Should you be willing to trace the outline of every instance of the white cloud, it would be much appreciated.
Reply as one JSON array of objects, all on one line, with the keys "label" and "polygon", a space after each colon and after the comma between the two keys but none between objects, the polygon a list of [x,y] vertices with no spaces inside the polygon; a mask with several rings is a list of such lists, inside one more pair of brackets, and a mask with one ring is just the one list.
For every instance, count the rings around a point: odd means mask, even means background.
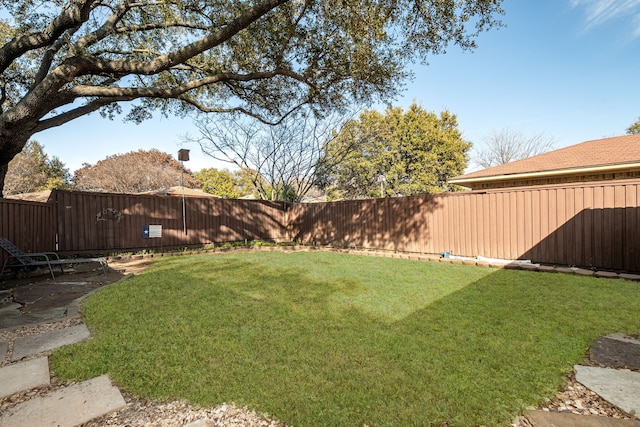
[{"label": "white cloud", "polygon": [[634,28],[632,30],[633,36],[640,37],[640,0],[569,0],[572,8],[584,9],[586,16],[586,30],[608,22],[623,19],[631,21]]}]

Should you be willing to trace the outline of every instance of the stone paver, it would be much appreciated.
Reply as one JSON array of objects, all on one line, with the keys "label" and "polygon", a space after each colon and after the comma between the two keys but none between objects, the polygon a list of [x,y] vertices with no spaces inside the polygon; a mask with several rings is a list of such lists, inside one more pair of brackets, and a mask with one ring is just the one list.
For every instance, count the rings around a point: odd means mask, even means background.
[{"label": "stone paver", "polygon": [[0,362],[2,362],[6,359],[6,355],[8,350],[8,347],[9,343],[7,342],[0,342]]},{"label": "stone paver", "polygon": [[6,311],[0,316],[0,330],[5,329],[14,329],[26,325],[52,321],[63,318],[67,310],[64,306],[60,308],[52,308],[47,310],[34,313],[24,313],[20,310],[17,309]]},{"label": "stone paver", "polygon": [[620,276],[618,277],[629,280],[634,280],[639,281],[640,279],[640,275],[634,274],[622,273],[618,275]]},{"label": "stone paver", "polygon": [[42,385],[49,384],[50,378],[47,356],[11,365],[0,368],[0,398],[10,395],[23,390],[27,390]]},{"label": "stone paver", "polygon": [[24,357],[57,348],[66,345],[75,343],[87,339],[90,335],[89,331],[85,325],[81,324],[76,326],[62,329],[54,330],[37,335],[21,337],[17,338],[14,343],[13,354],[12,360],[18,360]]},{"label": "stone paver", "polygon": [[90,420],[126,406],[125,402],[117,387],[113,387],[108,376],[104,375],[57,391],[45,396],[40,396],[11,408],[0,416],[0,427],[31,426],[73,427],[85,423]]},{"label": "stone paver", "polygon": [[201,419],[192,422],[188,424],[184,425],[184,427],[214,427],[215,425],[216,424],[212,421],[207,419]]},{"label": "stone paver", "polygon": [[589,353],[589,358],[600,366],[619,369],[623,368],[636,370],[640,370],[640,341],[627,337],[622,334],[612,334],[599,339],[591,347]]},{"label": "stone paver", "polygon": [[612,339],[628,343],[635,344],[640,346],[640,340],[626,335],[621,333],[613,333],[608,335],[604,338]]},{"label": "stone paver", "polygon": [[617,406],[628,413],[640,414],[640,373],[624,369],[620,370],[606,368],[592,367],[576,365],[576,380],[609,402]]},{"label": "stone paver", "polygon": [[608,271],[596,271],[594,274],[594,276],[602,278],[617,278],[619,277],[617,273]]},{"label": "stone paver", "polygon": [[0,313],[4,313],[9,311],[16,310],[22,307],[22,305],[14,302],[0,302]]},{"label": "stone paver", "polygon": [[539,411],[527,411],[526,417],[534,427],[640,427],[640,422],[632,420],[626,420],[596,416],[589,416],[566,413]]},{"label": "stone paver", "polygon": [[585,269],[577,268],[574,271],[575,274],[585,276],[592,276],[594,275],[594,271]]}]

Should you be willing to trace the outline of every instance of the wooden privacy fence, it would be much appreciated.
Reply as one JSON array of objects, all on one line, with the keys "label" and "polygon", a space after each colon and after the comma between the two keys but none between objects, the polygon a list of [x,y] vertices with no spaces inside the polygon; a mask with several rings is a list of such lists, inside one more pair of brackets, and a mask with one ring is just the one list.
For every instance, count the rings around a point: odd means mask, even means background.
[{"label": "wooden privacy fence", "polygon": [[[173,196],[129,195],[54,191],[47,204],[0,200],[1,234],[28,251],[57,250],[63,252],[111,252],[248,240],[295,241],[340,247],[353,247],[423,253],[449,252],[456,255],[512,259],[530,259],[534,262],[639,272],[640,265],[640,179],[557,186],[520,188],[500,190],[326,203],[292,205],[276,202],[185,197],[185,222],[182,215],[182,198]],[[149,225],[162,226],[161,237],[145,238],[142,231]]]},{"label": "wooden privacy fence", "polygon": [[[54,240],[54,228],[52,210],[49,204],[43,203],[19,201],[4,199],[0,199],[0,237],[4,237],[10,240],[17,246],[27,252],[34,252],[51,251],[55,249]],[[4,263],[7,255],[0,249],[0,264]]]},{"label": "wooden privacy fence", "polygon": [[[0,199],[0,236],[7,238],[26,251],[37,252],[55,250],[64,253],[94,252],[99,253],[198,245],[210,243],[249,240],[288,241],[286,234],[286,204],[276,202],[185,197],[184,222],[182,196],[133,195],[59,191],[53,191],[47,203],[39,203]],[[144,237],[145,226],[161,226],[161,237]],[[4,262],[6,254],[0,252],[0,262]]]},{"label": "wooden privacy fence", "polygon": [[301,241],[341,247],[356,247],[424,253],[449,252],[456,255],[473,257],[480,256],[509,259],[528,259],[542,263],[632,271],[640,271],[640,181],[632,180],[543,187],[517,188],[476,192],[443,194],[294,206],[289,210],[289,224],[292,239]]},{"label": "wooden privacy fence", "polygon": [[[178,196],[134,195],[55,191],[54,196],[58,250],[68,252],[82,252],[96,250],[133,250],[195,245],[210,243],[260,239],[278,241],[287,240],[283,233],[286,229],[285,216],[286,204],[277,202],[188,197],[184,199],[184,221],[183,216],[183,198]],[[161,237],[146,237],[143,233],[147,226],[161,226]]]}]

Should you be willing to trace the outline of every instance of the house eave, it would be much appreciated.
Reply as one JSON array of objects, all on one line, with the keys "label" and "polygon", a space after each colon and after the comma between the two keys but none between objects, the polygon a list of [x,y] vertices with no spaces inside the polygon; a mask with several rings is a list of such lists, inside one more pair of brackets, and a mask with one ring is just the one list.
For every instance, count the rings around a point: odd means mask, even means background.
[{"label": "house eave", "polygon": [[515,180],[543,178],[563,176],[579,175],[600,173],[624,171],[640,170],[640,161],[633,163],[629,163],[610,165],[594,166],[575,168],[560,169],[556,170],[510,174],[486,176],[485,177],[449,179],[449,183],[459,185],[464,185],[477,183],[509,181]]}]

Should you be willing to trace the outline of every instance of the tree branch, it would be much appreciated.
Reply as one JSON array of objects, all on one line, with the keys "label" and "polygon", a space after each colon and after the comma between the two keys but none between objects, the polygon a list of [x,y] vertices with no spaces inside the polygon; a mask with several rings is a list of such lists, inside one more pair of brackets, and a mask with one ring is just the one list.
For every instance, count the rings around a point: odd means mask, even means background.
[{"label": "tree branch", "polygon": [[56,41],[53,44],[50,48],[45,51],[44,55],[37,73],[36,73],[33,84],[31,85],[30,90],[43,81],[47,75],[50,70],[54,58],[56,53],[64,46],[67,40],[66,39],[71,37],[79,28],[79,26],[74,27],[74,28],[67,30],[67,36],[62,36]]},{"label": "tree branch", "polygon": [[177,21],[164,21],[166,22],[134,26],[129,26],[115,29],[115,33],[119,34],[123,34],[147,31],[162,29],[173,28],[186,28],[190,29],[208,31],[209,27],[191,24],[187,22]]},{"label": "tree branch", "polygon": [[78,26],[87,20],[90,12],[95,5],[100,3],[100,0],[77,0],[74,7],[66,10],[59,15],[41,32],[35,32],[16,37],[12,40],[0,48],[0,72],[4,72],[14,60],[20,57],[27,52],[36,49],[49,45],[59,38],[65,32]]},{"label": "tree branch", "polygon": [[176,98],[189,91],[205,86],[230,80],[237,81],[248,81],[271,78],[282,73],[277,70],[275,71],[250,73],[246,74],[226,73],[221,73],[216,75],[194,80],[172,88],[156,88],[150,87],[132,88],[110,87],[80,85],[73,87],[68,91],[77,97],[108,97],[125,96],[137,98],[143,97],[150,98]]},{"label": "tree branch", "polygon": [[99,99],[90,102],[80,107],[60,114],[51,118],[39,121],[34,129],[34,133],[62,125],[68,122],[98,110],[103,107],[110,104],[121,101],[132,101],[127,97],[122,97],[120,98]]},{"label": "tree branch", "polygon": [[189,97],[180,97],[180,100],[193,106],[203,113],[240,113],[253,118],[266,125],[275,126],[279,125],[288,117],[293,113],[300,109],[306,102],[297,104],[284,114],[279,117],[277,121],[269,121],[260,115],[242,107],[220,108],[215,108],[207,107],[196,101],[196,100]]},{"label": "tree branch", "polygon": [[174,66],[178,65],[199,54],[222,44],[266,14],[277,7],[292,0],[262,0],[262,1],[241,14],[227,25],[198,40],[167,54],[161,55],[150,61],[145,62],[126,60],[107,60],[91,57],[84,57],[87,73],[106,73],[125,74],[129,73],[145,75],[157,74]]}]

